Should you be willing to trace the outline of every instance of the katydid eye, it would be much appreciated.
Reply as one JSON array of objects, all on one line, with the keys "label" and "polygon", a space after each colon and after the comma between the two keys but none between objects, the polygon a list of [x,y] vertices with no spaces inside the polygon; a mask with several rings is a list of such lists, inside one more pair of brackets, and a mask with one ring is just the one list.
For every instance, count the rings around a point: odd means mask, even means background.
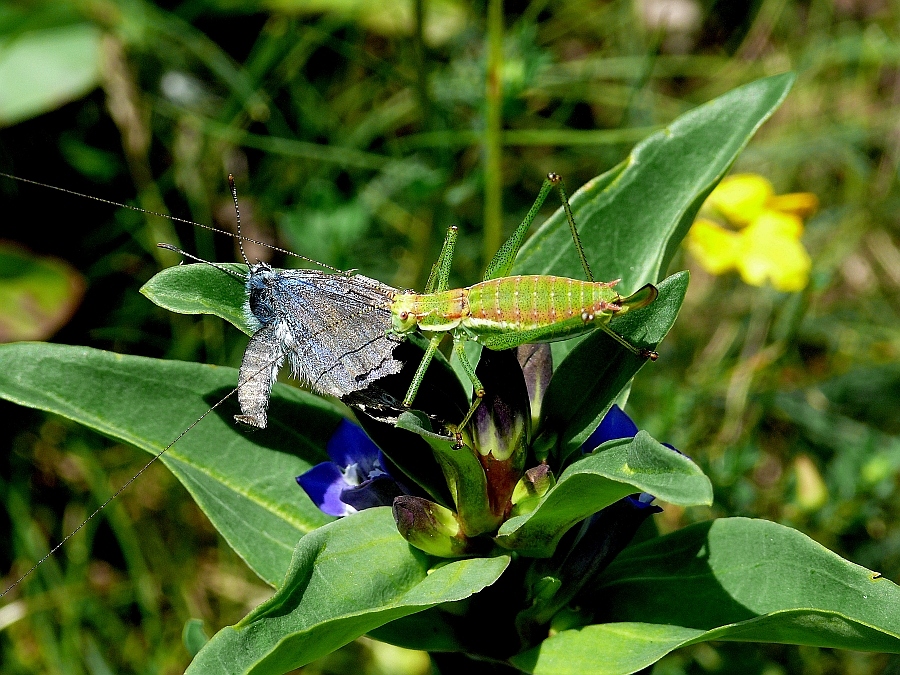
[{"label": "katydid eye", "polygon": [[408,319],[409,313],[406,311],[401,311],[399,314],[399,319],[400,317],[401,321],[405,321]]}]

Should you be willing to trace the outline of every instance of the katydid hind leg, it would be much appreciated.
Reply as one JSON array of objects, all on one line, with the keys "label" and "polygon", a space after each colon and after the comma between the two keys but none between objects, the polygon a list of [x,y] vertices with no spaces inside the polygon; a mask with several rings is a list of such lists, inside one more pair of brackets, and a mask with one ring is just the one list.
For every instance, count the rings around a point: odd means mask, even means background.
[{"label": "katydid hind leg", "polygon": [[[618,301],[622,312],[627,312],[641,309],[652,303],[658,296],[658,289],[652,284],[646,284],[629,296]],[[628,350],[640,358],[654,361],[658,360],[658,353],[652,350],[635,346],[622,336],[617,333],[607,324],[600,324],[600,328],[611,337]]]},{"label": "katydid hind leg", "polygon": [[604,323],[600,323],[599,328],[605,333],[626,349],[636,356],[643,359],[654,361],[658,360],[658,353],[652,350],[645,348],[640,348],[633,345],[625,338],[614,331],[611,327]]},{"label": "katydid hind leg", "polygon": [[556,189],[560,199],[573,239],[574,244],[587,280],[593,282],[594,278],[585,254],[561,176],[551,172],[544,181],[535,202],[513,234],[500,248],[485,270],[483,281],[509,276],[512,266],[530,228],[551,189]]},{"label": "katydid hind leg", "polygon": [[549,176],[543,183],[540,191],[534,203],[523,220],[510,237],[500,248],[487,266],[482,281],[508,276],[517,255],[528,231],[553,186],[552,180]]},{"label": "katydid hind leg", "polygon": [[581,263],[586,276],[587,281],[593,282],[594,278],[585,254],[577,229],[574,217],[561,177],[557,174],[551,174],[547,177],[556,188],[560,198],[573,239],[574,244]]}]

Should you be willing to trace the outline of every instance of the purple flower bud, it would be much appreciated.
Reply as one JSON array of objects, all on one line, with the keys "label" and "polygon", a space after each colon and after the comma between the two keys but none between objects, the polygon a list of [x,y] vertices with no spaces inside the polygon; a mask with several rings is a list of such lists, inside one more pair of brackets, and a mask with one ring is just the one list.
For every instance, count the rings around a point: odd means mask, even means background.
[{"label": "purple flower bud", "polygon": [[485,387],[486,394],[473,416],[471,427],[472,443],[487,479],[487,495],[489,503],[485,505],[486,509],[497,518],[505,518],[511,507],[511,496],[523,472],[530,438],[531,419],[527,388],[521,367],[513,350],[494,351],[485,349],[482,354],[476,373]]},{"label": "purple flower bud", "polygon": [[478,453],[484,457],[489,455],[498,461],[507,461],[514,455],[524,455],[530,431],[530,414],[528,392],[523,373],[512,350],[494,351],[485,349],[476,371],[485,388],[485,395],[475,412],[472,425],[473,442]]},{"label": "purple flower bud", "polygon": [[540,416],[542,400],[551,379],[553,371],[552,357],[550,344],[545,343],[519,345],[516,349],[516,355],[524,376],[528,394],[533,428],[537,426]]},{"label": "purple flower bud", "polygon": [[410,544],[429,554],[441,557],[457,557],[466,554],[467,540],[454,513],[446,508],[423,498],[407,495],[395,498],[392,507],[394,518],[400,533]]}]

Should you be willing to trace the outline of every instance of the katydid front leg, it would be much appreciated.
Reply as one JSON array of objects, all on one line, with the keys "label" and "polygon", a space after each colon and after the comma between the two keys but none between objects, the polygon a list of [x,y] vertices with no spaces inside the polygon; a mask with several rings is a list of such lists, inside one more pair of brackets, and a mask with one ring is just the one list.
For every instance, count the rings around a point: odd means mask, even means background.
[{"label": "katydid front leg", "polygon": [[[453,254],[458,234],[457,226],[451,226],[448,230],[438,259],[432,269],[424,292],[429,295],[445,291],[449,285],[449,278]],[[436,350],[443,336],[443,332],[437,332],[430,338],[428,346],[413,378],[403,402],[403,407],[411,407],[417,393]],[[407,310],[400,310],[397,317],[397,324],[401,326],[408,325],[413,327],[420,324],[428,318],[425,314],[410,316]]]},{"label": "katydid front leg", "polygon": [[[426,332],[430,326],[436,329],[420,362],[403,402],[404,407],[411,407],[443,335],[448,330],[453,330],[454,350],[468,376],[472,382],[475,398],[461,423],[451,428],[456,440],[456,445],[461,446],[461,430],[465,428],[484,395],[484,389],[464,351],[464,341],[469,338],[464,332],[456,328],[442,326],[443,314],[449,309],[452,315],[453,299],[449,297],[446,303],[438,301],[433,309],[426,308],[411,316],[408,310],[399,310],[397,318],[399,324],[416,325]],[[437,298],[447,290],[453,254],[458,234],[458,228],[454,226],[449,228],[443,244],[441,253],[430,274],[424,297]]]},{"label": "katydid front leg", "polygon": [[454,331],[453,337],[454,341],[454,350],[460,362],[473,385],[473,392],[475,397],[471,404],[469,409],[460,424],[454,427],[451,426],[451,431],[455,434],[457,447],[461,447],[462,443],[461,438],[461,432],[466,427],[485,395],[485,390],[483,385],[477,375],[474,367],[465,353],[464,344],[468,338],[462,329],[458,328]]}]

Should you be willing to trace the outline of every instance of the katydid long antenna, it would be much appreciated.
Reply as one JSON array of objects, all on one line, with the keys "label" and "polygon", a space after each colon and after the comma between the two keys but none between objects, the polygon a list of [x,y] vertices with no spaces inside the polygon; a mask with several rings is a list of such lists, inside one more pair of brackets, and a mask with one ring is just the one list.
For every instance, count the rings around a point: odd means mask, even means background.
[{"label": "katydid long antenna", "polygon": [[237,278],[242,281],[246,281],[246,277],[238,273],[228,269],[221,265],[193,255],[173,245],[166,243],[158,243],[156,247],[172,251],[197,262],[207,264],[217,269],[222,272]]},{"label": "katydid long antenna", "polygon": [[[90,195],[45,183],[0,172],[0,176],[23,183],[30,184],[117,207],[124,208],[176,222],[187,224],[237,239],[243,261],[251,268],[243,247],[244,240],[302,260],[311,264],[345,276],[347,272],[293,252],[242,235],[235,183],[232,174],[228,175],[229,186],[234,202],[237,221],[237,234],[197,222],[119,202]],[[47,560],[51,557],[145,472],[172,447],[229,398],[239,391],[241,387],[272,366],[269,364],[248,376],[180,433],[171,442],[158,452],[132,477],[123,484],[108,498],[101,504],[80,524],[67,534],[42,557],[0,593],[0,598],[4,597],[31,575]],[[170,244],[162,244],[158,246],[199,262],[204,262],[244,282],[246,278],[242,275],[221,265],[194,256]]]},{"label": "katydid long antenna", "polygon": [[[99,506],[80,524],[67,534],[47,553],[29,568],[25,573],[21,575],[4,590],[0,594],[0,598],[5,596],[29,576],[48,559],[51,557],[134,482],[152,465],[199,423],[229,398],[235,394],[246,382],[240,382],[237,386],[212,406],[165,447],[153,456],[135,475],[123,484]],[[266,366],[246,379],[248,381],[265,370]]]},{"label": "katydid long antenna", "polygon": [[313,259],[261,241],[243,236],[240,231],[240,216],[237,207],[237,199],[233,176],[229,173],[229,182],[238,216],[238,227],[237,234],[208,225],[168,214],[162,213],[123,203],[94,196],[68,189],[2,172],[0,172],[0,176],[12,180],[45,188],[110,205],[146,214],[197,227],[239,240],[238,241],[242,257],[249,267],[249,263],[243,249],[242,242],[246,241],[304,261],[315,266],[340,274],[347,274],[347,272]]}]

